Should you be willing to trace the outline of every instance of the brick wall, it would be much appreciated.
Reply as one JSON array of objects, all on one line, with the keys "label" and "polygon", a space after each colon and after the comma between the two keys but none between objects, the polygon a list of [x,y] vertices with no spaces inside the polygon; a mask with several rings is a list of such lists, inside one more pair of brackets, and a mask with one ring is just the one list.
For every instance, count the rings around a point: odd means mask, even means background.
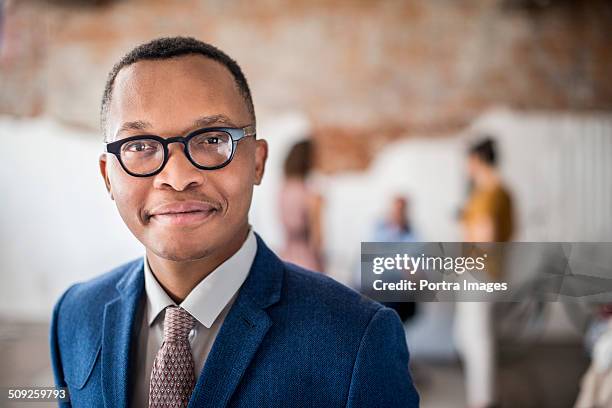
[{"label": "brick wall", "polygon": [[22,116],[49,115],[65,123],[88,128],[97,128],[99,101],[108,70],[119,57],[137,43],[162,35],[192,35],[217,45],[239,61],[251,83],[259,120],[272,120],[280,111],[302,111],[311,119],[318,145],[320,167],[327,172],[363,168],[380,146],[395,138],[413,135],[432,136],[456,132],[492,105],[504,105],[523,110],[587,111],[612,110],[612,3],[605,0],[576,1],[556,0],[544,8],[504,7],[508,0],[424,0],[402,1],[318,0],[266,1],[194,0],[52,1],[16,0],[4,2],[0,60],[0,112]]}]

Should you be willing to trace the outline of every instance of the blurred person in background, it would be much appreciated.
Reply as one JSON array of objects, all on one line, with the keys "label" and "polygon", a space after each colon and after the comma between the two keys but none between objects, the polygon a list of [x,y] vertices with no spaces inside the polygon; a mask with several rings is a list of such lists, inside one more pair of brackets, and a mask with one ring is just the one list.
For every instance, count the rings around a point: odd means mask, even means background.
[{"label": "blurred person in background", "polygon": [[498,156],[496,144],[492,138],[486,138],[472,145],[469,151],[468,158],[469,196],[462,213],[462,221],[465,241],[472,242],[506,242],[511,240],[513,233],[513,205],[511,196],[503,183],[497,170]]},{"label": "blurred person in background", "polygon": [[591,364],[581,380],[580,392],[575,404],[575,408],[595,408],[612,407],[612,304],[603,304],[598,309],[598,315],[595,320],[590,326],[588,339],[591,344]]},{"label": "blurred person in background", "polygon": [[416,241],[409,215],[409,199],[399,194],[398,194],[392,197],[386,217],[376,225],[372,239],[375,242],[412,242]]},{"label": "blurred person in background", "polygon": [[314,189],[309,178],[313,167],[313,143],[309,140],[303,140],[292,146],[284,162],[284,179],[280,188],[279,201],[280,217],[284,232],[284,245],[279,254],[281,259],[315,271],[323,272],[323,267],[321,247],[322,243],[321,220],[322,198]]},{"label": "blurred person in background", "polygon": [[[413,232],[409,214],[409,202],[408,198],[400,194],[396,194],[391,197],[385,214],[382,219],[377,222],[374,227],[368,242],[414,242],[416,238]],[[395,310],[404,324],[416,314],[416,302],[381,302],[386,306]],[[373,293],[369,292],[361,287],[361,257],[357,262],[352,279],[352,285],[356,290],[361,292],[367,296],[375,297]],[[402,271],[387,271],[387,275],[391,280],[398,281],[408,278]]]},{"label": "blurred person in background", "polygon": [[[376,224],[372,238],[372,242],[412,242],[416,241],[409,215],[409,202],[408,198],[399,194],[395,194],[392,198],[385,218]],[[392,308],[397,312],[403,322],[406,322],[414,316],[416,312],[416,302],[384,302],[385,306]],[[399,280],[407,278],[403,275],[396,278]],[[357,284],[359,287],[359,280]]]},{"label": "blurred person in background", "polygon": [[[509,241],[513,234],[513,206],[511,197],[501,180],[497,170],[498,156],[495,141],[487,137],[473,144],[469,149],[467,166],[470,189],[469,196],[463,209],[461,219],[463,230],[464,242],[500,242]],[[495,342],[492,315],[492,302],[456,302],[455,307],[455,317],[454,328],[456,344],[464,365],[467,401],[470,408],[481,408],[495,406],[497,397],[495,388],[496,380]],[[487,262],[488,279],[497,280],[501,277],[501,265],[495,262]]]}]

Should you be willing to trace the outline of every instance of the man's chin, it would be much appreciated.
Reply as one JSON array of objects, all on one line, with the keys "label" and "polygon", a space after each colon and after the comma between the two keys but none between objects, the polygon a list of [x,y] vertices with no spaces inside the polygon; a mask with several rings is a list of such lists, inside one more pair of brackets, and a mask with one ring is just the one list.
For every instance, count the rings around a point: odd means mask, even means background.
[{"label": "man's chin", "polygon": [[[212,248],[204,247],[194,248],[180,247],[180,245],[172,245],[172,247],[149,247],[149,249],[159,257],[170,261],[181,262],[186,262],[199,260],[207,257],[213,252]],[[193,242],[189,243],[193,245]]]}]

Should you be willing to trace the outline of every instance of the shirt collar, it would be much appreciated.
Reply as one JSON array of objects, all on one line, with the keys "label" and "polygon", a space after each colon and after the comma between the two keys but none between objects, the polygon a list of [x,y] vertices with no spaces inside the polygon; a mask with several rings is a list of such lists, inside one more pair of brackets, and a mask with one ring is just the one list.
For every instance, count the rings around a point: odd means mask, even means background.
[{"label": "shirt collar", "polygon": [[[257,242],[252,229],[250,229],[247,238],[240,249],[205,278],[192,290],[179,306],[183,308],[198,320],[205,327],[210,328],[221,312],[239,290],[248,275],[257,251]],[[166,307],[176,305],[161,286],[151,271],[145,254],[144,259],[144,270],[145,290],[147,298],[147,318],[150,327],[157,317]]]}]

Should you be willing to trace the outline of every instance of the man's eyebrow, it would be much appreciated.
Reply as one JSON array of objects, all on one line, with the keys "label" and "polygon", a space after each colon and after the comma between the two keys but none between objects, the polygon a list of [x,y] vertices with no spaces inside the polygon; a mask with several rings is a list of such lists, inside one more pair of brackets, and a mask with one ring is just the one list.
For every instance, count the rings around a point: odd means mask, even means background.
[{"label": "man's eyebrow", "polygon": [[[218,114],[216,115],[204,116],[195,120],[190,127],[183,132],[183,134],[193,128],[207,127],[213,125],[225,125],[230,127],[234,127],[236,126],[230,118],[223,114]],[[152,123],[140,120],[132,121],[123,123],[116,133],[117,135],[122,132],[127,131],[132,131],[136,130],[141,131],[153,128]]]},{"label": "man's eyebrow", "polygon": [[235,125],[231,119],[225,115],[221,114],[212,115],[199,118],[193,122],[193,127],[207,127],[207,126],[220,124],[235,127]]},{"label": "man's eyebrow", "polygon": [[145,130],[152,127],[151,123],[144,121],[138,120],[136,121],[126,122],[122,124],[122,125],[115,134],[118,134],[124,131],[135,130]]}]

